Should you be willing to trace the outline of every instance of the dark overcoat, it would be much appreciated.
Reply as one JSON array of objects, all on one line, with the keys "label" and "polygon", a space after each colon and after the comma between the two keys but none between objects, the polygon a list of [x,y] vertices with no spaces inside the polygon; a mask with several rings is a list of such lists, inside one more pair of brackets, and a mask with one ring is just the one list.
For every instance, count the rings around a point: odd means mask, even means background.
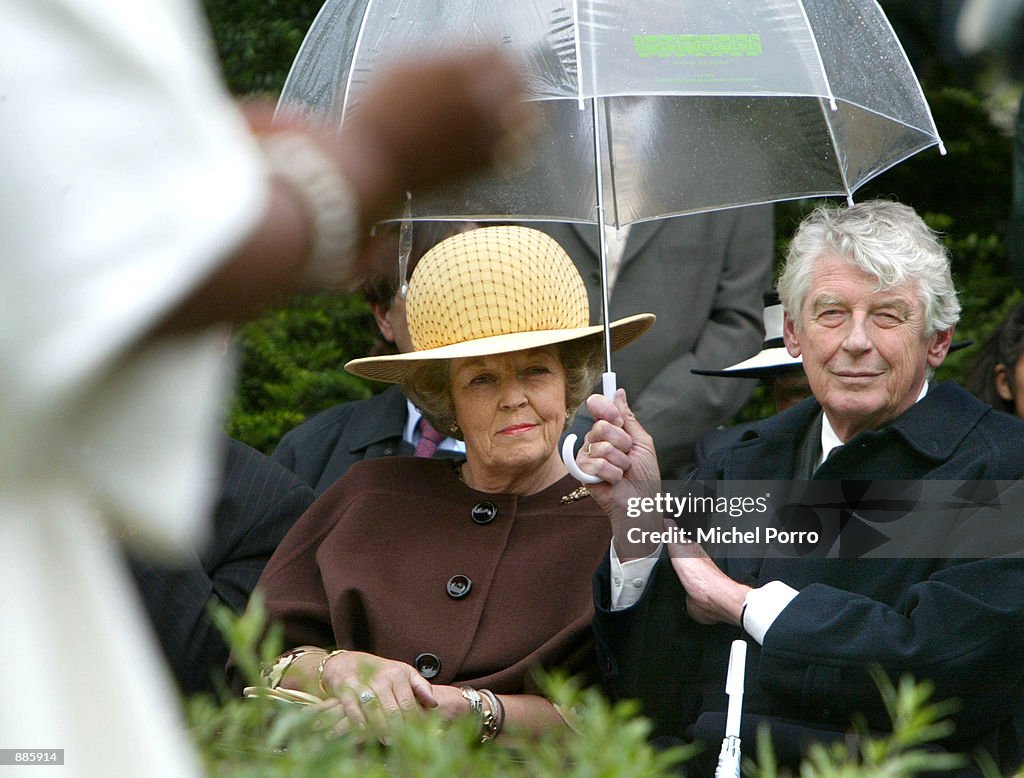
[{"label": "dark overcoat", "polygon": [[[941,745],[962,753],[986,747],[1005,771],[1024,760],[1021,741],[1024,701],[1024,566],[1017,537],[1018,556],[998,558],[806,559],[776,558],[723,560],[718,563],[735,580],[756,587],[777,579],[800,591],[767,631],[762,647],[749,638],[742,740],[752,745],[758,723],[769,722],[779,755],[792,765],[809,742],[838,736],[859,712],[875,730],[887,731],[890,722],[867,667],[877,665],[894,678],[906,673],[934,684],[937,698],[957,698],[962,706],[952,717],[957,729]],[[654,719],[655,735],[705,740],[715,754],[724,732],[726,663],[731,640],[747,636],[736,626],[697,624],[685,613],[685,593],[666,556],[655,569],[639,604],[614,613],[608,609],[608,563],[603,564],[595,578],[596,626],[602,672],[615,697],[640,699],[645,712]],[[951,381],[938,386],[884,429],[858,434],[815,472],[814,479],[883,479],[1018,480],[1024,470],[1024,421],[993,411]],[[751,428],[734,447],[714,453],[696,475],[702,479],[785,479],[793,476],[801,443],[821,407],[811,398]]]}]

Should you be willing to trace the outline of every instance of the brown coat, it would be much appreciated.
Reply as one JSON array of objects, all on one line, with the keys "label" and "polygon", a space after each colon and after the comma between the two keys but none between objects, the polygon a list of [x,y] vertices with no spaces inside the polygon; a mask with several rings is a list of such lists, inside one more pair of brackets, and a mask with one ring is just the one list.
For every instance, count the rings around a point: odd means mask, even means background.
[{"label": "brown coat", "polygon": [[[592,574],[607,552],[611,534],[607,519],[590,497],[564,505],[559,500],[579,485],[568,476],[540,493],[524,497],[478,492],[461,483],[451,461],[403,458],[360,461],[314,503],[290,531],[270,561],[258,585],[265,594],[270,617],[284,623],[286,647],[307,644],[355,649],[408,663],[422,670],[432,662],[416,658],[431,653],[441,662],[432,683],[473,685],[504,693],[535,692],[528,670],[535,666],[596,676],[592,637]],[[472,581],[467,594],[458,598],[448,594],[453,576],[466,576]],[[474,522],[474,507],[490,502],[498,511],[489,523]]]}]

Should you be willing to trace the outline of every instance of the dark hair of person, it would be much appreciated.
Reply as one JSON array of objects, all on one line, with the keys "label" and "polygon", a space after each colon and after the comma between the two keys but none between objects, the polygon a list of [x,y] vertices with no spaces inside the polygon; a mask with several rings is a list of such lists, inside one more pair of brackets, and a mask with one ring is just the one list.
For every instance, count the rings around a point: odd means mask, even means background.
[{"label": "dark hair of person", "polygon": [[[421,411],[424,417],[437,429],[459,439],[463,439],[463,433],[457,427],[451,389],[450,360],[429,360],[409,368],[401,385],[402,391]],[[598,335],[558,344],[559,357],[565,373],[566,407],[570,413],[566,423],[567,428],[577,409],[592,392],[604,368],[603,344]]]},{"label": "dark hair of person", "polygon": [[995,380],[995,368],[1001,364],[1005,366],[1010,390],[1015,395],[1019,388],[1014,385],[1015,367],[1024,354],[1024,300],[1012,308],[997,328],[986,340],[972,364],[964,385],[966,389],[978,398],[999,410],[1014,414],[1015,410],[1014,402],[1000,397]]},{"label": "dark hair of person", "polygon": [[[368,302],[382,305],[386,311],[390,309],[393,299],[399,290],[398,263],[400,224],[391,222],[378,226],[371,242],[374,251],[388,252],[394,260],[390,263],[394,273],[369,278],[361,285],[359,290]],[[407,276],[411,276],[419,260],[438,243],[465,230],[467,226],[465,222],[425,221],[412,222],[412,248],[408,259]]]},{"label": "dark hair of person", "polygon": [[[398,263],[401,224],[389,222],[376,227],[376,231],[365,250],[381,256],[381,261],[370,263],[380,267],[391,267],[394,272],[367,278],[358,290],[369,304],[377,304],[386,312],[390,310],[400,287]],[[432,221],[412,222],[412,245],[407,268],[407,278],[411,277],[413,271],[421,258],[438,243],[467,229],[470,225],[464,222]],[[379,335],[366,356],[383,356],[398,353],[395,344],[387,341]]]}]

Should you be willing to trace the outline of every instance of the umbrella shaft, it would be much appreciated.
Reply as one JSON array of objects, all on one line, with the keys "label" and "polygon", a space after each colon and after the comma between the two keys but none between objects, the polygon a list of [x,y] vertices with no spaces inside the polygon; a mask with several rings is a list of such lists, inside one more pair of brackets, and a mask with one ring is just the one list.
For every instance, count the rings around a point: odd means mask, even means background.
[{"label": "umbrella shaft", "polygon": [[595,97],[591,99],[594,145],[595,181],[599,250],[599,256],[601,287],[601,312],[603,327],[606,372],[611,372],[610,296],[608,278],[607,243],[605,231],[603,185],[602,143],[598,102],[600,98]]}]

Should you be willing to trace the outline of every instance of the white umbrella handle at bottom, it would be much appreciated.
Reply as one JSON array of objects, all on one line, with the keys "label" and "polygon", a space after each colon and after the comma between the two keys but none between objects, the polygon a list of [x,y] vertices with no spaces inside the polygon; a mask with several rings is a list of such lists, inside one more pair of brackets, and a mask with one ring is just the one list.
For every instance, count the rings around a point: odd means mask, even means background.
[{"label": "white umbrella handle at bottom", "polygon": [[726,737],[723,742],[718,761],[716,767],[715,778],[741,778],[741,760],[740,739],[737,737]]},{"label": "white umbrella handle at bottom", "polygon": [[[562,460],[570,474],[582,483],[587,484],[599,483],[602,479],[596,476],[586,473],[580,469],[575,460],[575,446],[578,436],[574,433],[567,436],[562,445]],[[608,371],[602,374],[602,395],[611,401],[614,397],[617,387],[616,375],[614,371]]]},{"label": "white umbrella handle at bottom", "polygon": [[745,640],[736,639],[732,642],[727,673],[726,690],[728,697],[728,709],[726,727],[726,736],[723,741],[714,778],[741,778],[741,747],[740,734],[747,644]]}]

